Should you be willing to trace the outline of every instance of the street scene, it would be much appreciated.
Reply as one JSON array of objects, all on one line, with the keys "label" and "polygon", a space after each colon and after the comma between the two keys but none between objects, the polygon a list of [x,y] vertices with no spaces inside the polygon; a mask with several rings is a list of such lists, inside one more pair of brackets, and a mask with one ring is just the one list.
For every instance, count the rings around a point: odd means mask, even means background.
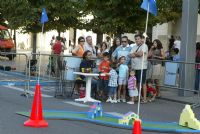
[{"label": "street scene", "polygon": [[23,134],[27,133],[34,134],[61,134],[65,133],[72,134],[86,133],[91,134],[106,134],[110,133],[121,134],[165,134],[169,133],[188,134],[200,133],[200,94],[199,90],[200,74],[200,0],[165,0],[137,0],[133,1],[129,0],[119,1],[113,0],[93,1],[89,0],[57,1],[46,1],[22,0],[20,1],[1,1],[0,8],[0,126],[0,134]]}]

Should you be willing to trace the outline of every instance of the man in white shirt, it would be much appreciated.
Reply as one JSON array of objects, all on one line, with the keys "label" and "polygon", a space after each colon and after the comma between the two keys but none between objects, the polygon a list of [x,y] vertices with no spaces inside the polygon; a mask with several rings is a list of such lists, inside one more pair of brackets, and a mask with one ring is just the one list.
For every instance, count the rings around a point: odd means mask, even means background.
[{"label": "man in white shirt", "polygon": [[[148,48],[146,44],[145,44],[143,39],[145,38],[142,35],[138,34],[136,36],[135,34],[135,39],[136,45],[134,45],[133,44],[132,49],[129,55],[131,58],[131,68],[135,70],[137,82],[138,90],[139,88],[140,80],[141,76],[141,72],[143,72],[142,75],[142,82],[143,98],[143,102],[145,103],[147,102],[146,97],[147,90],[146,87],[146,76],[147,66],[148,60],[147,62]],[[143,58],[144,55],[144,60]],[[142,65],[143,63],[143,67]]]},{"label": "man in white shirt", "polygon": [[86,44],[84,46],[84,51],[87,51],[88,50],[92,52],[92,57],[95,58],[96,56],[96,50],[94,46],[93,45],[92,40],[92,36],[87,36],[86,39]]},{"label": "man in white shirt", "polygon": [[181,43],[181,39],[179,35],[174,42],[174,48],[178,48],[180,51]]}]

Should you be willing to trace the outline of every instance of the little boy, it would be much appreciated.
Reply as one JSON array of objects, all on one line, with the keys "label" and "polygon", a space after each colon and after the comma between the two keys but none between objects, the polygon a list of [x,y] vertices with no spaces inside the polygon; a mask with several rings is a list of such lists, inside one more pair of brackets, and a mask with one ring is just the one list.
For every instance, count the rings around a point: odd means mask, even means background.
[{"label": "little boy", "polygon": [[[107,52],[103,53],[103,59],[100,64],[98,68],[99,69],[99,73],[103,73],[108,74],[110,70],[109,54],[110,53]],[[100,76],[99,79],[99,97],[105,97],[107,97],[102,95],[104,94],[106,95],[108,91],[107,91],[109,76],[107,75],[105,76]],[[102,99],[104,98],[100,98]]]},{"label": "little boy", "polygon": [[109,73],[110,76],[108,86],[109,92],[108,96],[109,94],[109,96],[106,102],[117,103],[117,88],[118,84],[117,83],[118,79],[118,75],[116,71],[117,65],[116,61],[115,63],[114,61],[111,65],[111,69]]}]

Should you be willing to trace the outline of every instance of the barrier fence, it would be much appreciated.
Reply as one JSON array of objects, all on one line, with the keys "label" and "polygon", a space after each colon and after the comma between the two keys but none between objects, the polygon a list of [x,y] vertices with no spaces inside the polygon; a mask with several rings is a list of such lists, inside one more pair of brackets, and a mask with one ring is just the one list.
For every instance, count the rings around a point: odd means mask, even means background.
[{"label": "barrier fence", "polygon": [[[10,72],[14,73],[13,77],[17,82],[18,74],[24,75],[24,77],[20,79],[26,84],[24,89],[25,95],[29,90],[31,84],[36,83],[39,75],[40,81],[42,83],[46,86],[55,86],[55,96],[60,96],[58,95],[66,96],[68,92],[72,87],[76,77],[73,73],[75,71],[79,71],[79,66],[82,59],[79,57],[70,56],[64,55],[62,56],[46,54],[38,53],[24,54],[26,53],[0,53],[2,55],[4,55],[0,62],[0,67],[3,66],[5,67],[10,65],[11,69],[9,70],[1,70],[1,73],[6,71],[6,73]],[[194,88],[187,89],[185,88],[181,88],[182,82],[180,79],[184,66],[187,66],[192,69],[193,74],[191,77],[195,78],[195,63],[184,62],[180,61],[158,60],[148,60],[148,64],[147,79],[149,78],[154,79],[155,74],[159,74],[159,78],[161,90],[164,97],[166,91],[174,92],[179,97],[178,92],[182,91],[186,92],[185,97],[194,97],[194,96],[198,97],[197,100],[199,100],[199,92],[197,92],[198,96],[193,93],[195,92]],[[17,55],[13,60],[9,60],[5,55],[12,54]],[[35,55],[36,59],[32,59],[33,55]],[[95,59],[96,62],[99,62],[100,59]],[[94,71],[98,72],[97,66]],[[155,61],[159,64],[154,64]],[[170,95],[166,97],[170,97]],[[193,85],[195,84],[191,83]],[[40,68],[40,73],[39,71]]]}]

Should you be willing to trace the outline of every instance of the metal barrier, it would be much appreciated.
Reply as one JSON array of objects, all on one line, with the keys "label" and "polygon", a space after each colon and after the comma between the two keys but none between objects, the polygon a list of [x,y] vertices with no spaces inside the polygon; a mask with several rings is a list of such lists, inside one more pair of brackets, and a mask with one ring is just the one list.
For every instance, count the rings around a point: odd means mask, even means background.
[{"label": "metal barrier", "polygon": [[[24,73],[25,77],[23,78],[23,82],[25,82],[25,88],[24,93],[26,97],[28,92],[30,88],[30,84],[33,82],[37,83],[37,79],[39,75],[39,77],[41,82],[48,82],[47,85],[54,85],[55,87],[55,97],[58,96],[66,96],[66,87],[69,91],[69,87],[72,88],[73,82],[74,82],[76,77],[73,73],[74,71],[78,71],[80,62],[81,62],[81,58],[79,57],[69,56],[65,55],[61,56],[48,54],[36,53],[32,53],[28,56],[27,54],[23,53],[0,53],[1,55],[6,54],[4,55],[11,54],[16,54],[16,58],[12,61],[9,61],[4,58],[1,60],[0,65],[3,64],[4,66],[9,65],[14,65],[16,68],[16,70],[10,70],[13,72],[17,72]],[[179,78],[182,71],[183,71],[181,67],[183,65],[189,65],[193,67],[195,71],[194,67],[196,63],[188,63],[180,61],[158,60],[154,60],[150,59],[152,60],[148,60],[150,66],[151,64],[150,63],[154,61],[164,63],[160,70],[159,75],[160,73],[160,87],[162,87],[161,91],[165,93],[165,91],[176,92],[177,96],[173,98],[179,97],[177,92],[175,91],[184,91],[188,93],[185,98],[189,96],[193,97],[192,98],[196,97],[196,100],[199,100],[199,91],[197,96],[193,94],[196,90],[190,89],[181,88],[180,84],[182,84]],[[172,75],[175,75],[175,79],[176,81],[174,85],[170,85],[166,84],[166,74],[168,73]],[[168,64],[177,64],[176,68],[179,68],[174,72],[167,72],[166,69],[168,68]],[[152,76],[153,72],[158,71],[156,68],[152,68],[149,66],[148,68],[148,72],[149,74],[147,78],[153,78]],[[32,59],[33,55],[36,55],[36,59],[38,61],[34,64]],[[96,59],[96,62],[99,62],[99,59]],[[199,104],[199,102],[197,101],[194,103]],[[170,98],[171,97],[166,95],[166,97]],[[34,70],[33,66],[35,67],[35,72]],[[34,71],[35,73],[31,72]],[[193,84],[194,86],[194,83],[190,83]],[[96,70],[98,70],[97,67]],[[51,72],[54,71],[53,73]]]},{"label": "metal barrier", "polygon": [[[160,72],[158,72],[160,75],[161,76],[159,80],[160,80],[160,87],[162,87],[163,92],[167,90],[168,91],[172,92],[177,93],[177,96],[175,96],[175,94],[171,94],[172,95],[173,95],[173,98],[171,98],[170,94],[168,96],[164,94],[165,98],[171,99],[175,100],[184,102],[184,101],[184,99],[188,99],[189,100],[185,100],[185,102],[190,102],[195,107],[200,106],[200,95],[199,90],[197,91],[193,88],[195,83],[190,83],[192,86],[192,88],[187,88],[189,89],[183,88],[181,88],[182,83],[183,84],[180,78],[182,77],[181,75],[183,71],[183,67],[186,66],[187,66],[193,69],[193,76],[192,74],[191,78],[195,79],[195,65],[198,63],[187,62],[179,61],[161,60],[157,60],[149,59],[148,62],[148,69],[147,71],[149,75],[147,78],[149,78],[153,79],[153,73],[159,71],[159,69],[155,68],[150,68],[153,67],[151,63],[156,62],[160,62],[161,65],[163,62],[163,66],[161,66]],[[186,95],[184,96],[180,96],[179,93],[181,92],[186,92]],[[173,80],[175,80],[174,83],[170,85],[170,84],[166,82],[173,82]],[[169,71],[170,65],[172,68],[173,69]],[[196,92],[197,94],[197,95],[193,93]],[[170,75],[168,76],[165,75]],[[173,68],[174,67],[176,68]],[[179,92],[176,92],[177,91]]]},{"label": "metal barrier", "polygon": [[[28,68],[26,66],[28,61],[28,57],[27,54],[23,53],[18,53],[4,52],[0,52],[1,57],[0,58],[1,59],[0,62],[1,69],[0,69],[2,74],[6,74],[8,78],[8,80],[6,80],[5,76],[4,78],[1,82],[1,84],[6,85],[13,86],[11,85],[21,86],[25,86],[24,89],[24,94],[22,95],[26,95],[29,88],[28,83]],[[19,78],[21,81],[16,82]],[[14,56],[12,57],[10,57],[10,56]],[[21,84],[24,83],[26,84]],[[8,54],[9,56],[8,58]]]}]

